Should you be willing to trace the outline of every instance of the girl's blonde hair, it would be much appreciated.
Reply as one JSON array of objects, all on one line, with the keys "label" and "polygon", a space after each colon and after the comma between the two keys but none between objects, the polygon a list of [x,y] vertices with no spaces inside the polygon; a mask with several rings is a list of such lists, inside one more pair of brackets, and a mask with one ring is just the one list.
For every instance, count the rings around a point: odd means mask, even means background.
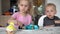
[{"label": "girl's blonde hair", "polygon": [[20,2],[21,1],[28,1],[29,5],[28,13],[33,16],[34,13],[33,4],[32,0],[18,0],[17,3],[18,5]]}]

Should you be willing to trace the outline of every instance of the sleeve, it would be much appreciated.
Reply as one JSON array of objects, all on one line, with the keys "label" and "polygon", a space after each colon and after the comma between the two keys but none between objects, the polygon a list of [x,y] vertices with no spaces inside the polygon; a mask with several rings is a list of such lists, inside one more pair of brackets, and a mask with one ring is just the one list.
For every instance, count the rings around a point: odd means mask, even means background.
[{"label": "sleeve", "polygon": [[38,26],[43,26],[44,18],[47,16],[45,15],[44,15],[40,17],[38,21]]},{"label": "sleeve", "polygon": [[14,13],[11,17],[16,19],[17,15],[17,13]]},{"label": "sleeve", "polygon": [[29,16],[28,21],[29,19],[28,23],[30,24],[34,23],[32,21],[32,16]]},{"label": "sleeve", "polygon": [[32,16],[30,16],[30,23],[32,23]]}]

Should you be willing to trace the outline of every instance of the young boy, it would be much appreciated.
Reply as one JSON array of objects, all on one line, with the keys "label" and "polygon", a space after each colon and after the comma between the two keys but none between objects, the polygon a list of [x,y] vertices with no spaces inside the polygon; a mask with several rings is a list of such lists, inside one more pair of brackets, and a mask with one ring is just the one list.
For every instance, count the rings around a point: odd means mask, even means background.
[{"label": "young boy", "polygon": [[[46,5],[45,12],[46,18],[45,16],[42,23],[40,22],[41,20],[40,19],[42,18],[39,19],[38,24],[40,26],[46,26],[44,27],[55,26],[59,26],[60,24],[60,18],[59,18],[56,16],[55,15],[57,11],[56,12],[56,8],[55,4],[51,3],[50,3]],[[40,24],[41,24],[42,25],[40,25]]]}]

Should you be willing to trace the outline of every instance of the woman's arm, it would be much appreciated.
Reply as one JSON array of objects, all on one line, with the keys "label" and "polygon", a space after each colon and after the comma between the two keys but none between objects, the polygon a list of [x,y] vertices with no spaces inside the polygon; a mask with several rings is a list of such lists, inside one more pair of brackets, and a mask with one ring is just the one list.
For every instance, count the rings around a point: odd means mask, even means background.
[{"label": "woman's arm", "polygon": [[60,20],[55,20],[55,23],[58,23],[56,24],[60,23]]}]

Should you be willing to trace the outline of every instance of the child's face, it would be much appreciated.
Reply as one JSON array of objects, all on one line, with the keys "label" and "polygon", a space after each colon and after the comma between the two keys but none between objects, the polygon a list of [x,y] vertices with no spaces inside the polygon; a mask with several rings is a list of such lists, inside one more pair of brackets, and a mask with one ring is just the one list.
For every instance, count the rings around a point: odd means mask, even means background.
[{"label": "child's face", "polygon": [[21,0],[19,4],[18,5],[20,12],[27,12],[29,7],[28,1],[25,1]]},{"label": "child's face", "polygon": [[47,16],[47,17],[51,18],[55,16],[56,12],[56,11],[53,6],[47,6],[46,9],[45,13]]}]

